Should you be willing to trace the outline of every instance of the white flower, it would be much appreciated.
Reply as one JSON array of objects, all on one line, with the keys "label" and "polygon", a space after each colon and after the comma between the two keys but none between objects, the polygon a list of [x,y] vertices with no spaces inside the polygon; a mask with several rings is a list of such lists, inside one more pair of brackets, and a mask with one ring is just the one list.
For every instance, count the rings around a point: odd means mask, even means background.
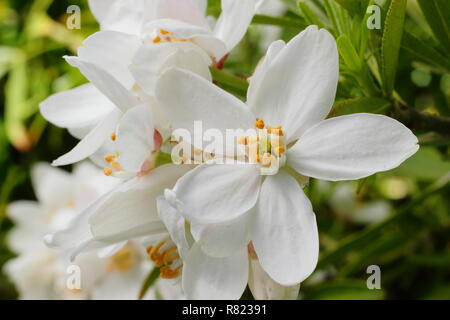
[{"label": "white flower", "polygon": [[[186,71],[175,69],[168,71],[162,76],[157,89],[157,98],[172,120],[175,129],[180,128],[191,130],[195,120],[203,120],[203,128],[236,129],[267,128],[267,123],[273,126],[270,130],[284,139],[284,144],[271,147],[272,152],[261,153],[254,164],[214,165],[204,164],[191,171],[178,181],[174,189],[180,203],[179,209],[185,218],[191,222],[191,231],[196,241],[204,252],[212,256],[221,257],[235,255],[234,267],[241,266],[238,272],[247,273],[247,244],[251,241],[263,269],[276,282],[285,286],[295,285],[308,277],[316,266],[319,248],[316,221],[311,204],[296,180],[284,168],[290,168],[307,177],[333,181],[358,179],[396,167],[418,150],[417,139],[404,125],[388,117],[371,114],[356,114],[324,120],[333,105],[338,79],[338,54],[333,37],[325,30],[312,26],[286,44],[280,41],[271,46],[263,63],[252,78],[249,89],[247,105],[196,75]],[[276,174],[262,176],[259,171],[266,166],[265,157],[273,158],[286,166]],[[206,285],[207,280],[201,280],[200,287]],[[247,281],[245,276],[238,281]]]},{"label": "white flower", "polygon": [[[155,0],[151,1],[139,0],[118,0],[114,1],[90,0],[89,3],[92,11],[100,23],[102,30],[110,30],[137,35],[152,35],[152,40],[156,42],[178,40],[187,40],[191,41],[209,53],[211,57],[218,61],[234,48],[244,36],[256,10],[258,0],[222,0],[222,13],[212,30],[205,15],[207,2],[203,0]],[[166,32],[170,33],[168,40]]]},{"label": "white flower", "polygon": [[69,275],[67,269],[70,265],[64,252],[54,251],[44,246],[43,237],[46,233],[59,231],[70,225],[80,212],[97,200],[97,198],[109,191],[119,182],[115,179],[107,178],[96,167],[84,162],[75,168],[73,175],[45,164],[39,164],[34,167],[32,173],[32,180],[38,201],[19,201],[11,204],[8,208],[8,214],[16,225],[8,236],[9,247],[19,255],[5,265],[5,271],[15,283],[22,299],[113,299],[117,298],[128,299],[136,299],[142,282],[152,266],[143,263],[142,253],[136,244],[131,243],[103,249],[103,259],[93,252],[87,254],[75,261],[81,272],[81,290],[67,288],[66,283]]}]

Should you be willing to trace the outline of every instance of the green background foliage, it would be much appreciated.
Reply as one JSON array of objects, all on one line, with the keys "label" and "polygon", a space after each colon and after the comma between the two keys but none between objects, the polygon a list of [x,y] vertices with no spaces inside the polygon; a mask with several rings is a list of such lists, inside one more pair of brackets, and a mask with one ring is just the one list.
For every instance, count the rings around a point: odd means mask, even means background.
[{"label": "green background foliage", "polygon": [[[279,37],[287,41],[308,25],[315,24],[328,29],[336,38],[340,55],[340,80],[335,105],[330,116],[364,112],[384,114],[394,117],[412,129],[419,138],[421,150],[397,169],[349,184],[352,192],[344,198],[336,198],[337,191],[343,183],[328,183],[312,180],[306,190],[316,212],[320,232],[321,252],[317,270],[301,287],[301,299],[450,299],[450,190],[449,186],[450,102],[450,5],[448,0],[281,0],[288,8],[282,16],[257,14],[247,35],[229,58],[223,71],[212,69],[216,84],[244,99],[247,87],[246,77],[250,76],[266,49],[261,43],[269,25],[279,27]],[[30,180],[30,168],[38,161],[51,161],[72,148],[77,142],[66,131],[48,124],[39,113],[37,104],[51,94],[71,88],[86,82],[79,72],[65,63],[61,57],[66,54],[74,54],[85,38],[99,29],[85,1],[57,0],[0,0],[0,267],[15,255],[7,249],[5,237],[13,225],[6,215],[7,204],[18,199],[35,199]],[[364,224],[347,214],[377,201],[387,204],[389,209],[385,218],[374,223]],[[81,30],[66,29],[67,7],[73,4],[82,8]],[[367,266],[380,265],[382,290],[367,290]],[[366,14],[367,6],[377,3],[381,9],[381,29],[370,30],[365,26],[370,14]],[[16,298],[15,290],[4,274],[0,273],[0,299]],[[220,12],[220,1],[210,0],[208,14],[217,16]],[[338,203],[351,202],[351,208],[344,209]]]}]

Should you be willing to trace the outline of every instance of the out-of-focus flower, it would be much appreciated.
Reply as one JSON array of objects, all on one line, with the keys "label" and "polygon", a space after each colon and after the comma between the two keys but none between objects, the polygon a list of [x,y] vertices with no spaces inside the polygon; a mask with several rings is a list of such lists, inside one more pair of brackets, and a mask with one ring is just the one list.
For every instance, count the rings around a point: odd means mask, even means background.
[{"label": "out-of-focus flower", "polygon": [[[42,163],[35,166],[32,172],[32,180],[38,201],[19,201],[11,204],[8,208],[8,214],[16,224],[8,237],[9,247],[19,255],[7,263],[4,269],[16,285],[22,299],[137,299],[141,284],[152,266],[146,261],[143,249],[137,243],[127,242],[120,246],[106,248],[99,252],[90,252],[70,264],[66,252],[51,250],[44,245],[43,238],[45,234],[65,229],[85,209],[119,182],[115,179],[105,177],[97,167],[87,163],[83,163],[76,167],[73,175]],[[69,287],[68,283],[70,276],[79,276],[73,273],[71,266],[76,266],[80,272],[80,288]]]},{"label": "out-of-focus flower", "polygon": [[392,207],[389,201],[380,199],[376,200],[362,201],[358,199],[357,192],[357,185],[350,183],[339,183],[332,192],[330,198],[330,204],[337,214],[355,223],[362,224],[369,224],[378,222],[383,220],[390,214]]},{"label": "out-of-focus flower", "polygon": [[195,44],[204,50],[214,59],[218,62],[235,47],[245,34],[256,10],[258,1],[254,0],[222,0],[222,13],[212,30],[205,15],[207,3],[202,0],[155,0],[151,1],[139,0],[118,0],[114,1],[90,0],[89,2],[91,9],[99,22],[103,30],[111,30],[136,35],[151,39],[153,43],[189,41]]},{"label": "out-of-focus flower", "polygon": [[[203,164],[191,171],[178,181],[174,189],[180,212],[191,224],[192,235],[205,253],[218,257],[235,256],[234,265],[241,265],[240,273],[247,273],[247,245],[251,241],[261,266],[274,281],[285,286],[295,285],[307,278],[316,266],[319,248],[316,221],[311,204],[296,180],[284,168],[291,168],[304,176],[333,181],[358,179],[396,167],[418,150],[417,139],[408,128],[391,118],[372,114],[356,114],[324,120],[333,105],[338,79],[338,54],[334,38],[327,32],[312,25],[285,45],[282,41],[275,42],[269,49],[267,56],[251,79],[247,105],[193,73],[177,69],[170,70],[162,76],[157,89],[157,97],[171,119],[175,129],[186,129],[194,136],[193,123],[201,119],[204,128],[220,129],[225,137],[226,129],[265,130],[269,135],[279,137],[277,144],[272,145],[272,139],[259,140],[258,136],[242,137],[242,144],[258,152],[249,155],[249,163],[228,165]],[[206,292],[210,287],[210,282],[198,279],[198,292]],[[232,281],[247,281],[247,277],[239,277]],[[270,145],[261,148],[263,142]]]}]

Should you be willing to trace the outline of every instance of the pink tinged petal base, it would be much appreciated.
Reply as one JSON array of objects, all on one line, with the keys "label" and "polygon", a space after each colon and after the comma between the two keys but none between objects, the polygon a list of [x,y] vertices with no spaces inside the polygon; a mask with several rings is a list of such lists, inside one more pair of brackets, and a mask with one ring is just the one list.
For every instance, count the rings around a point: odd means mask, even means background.
[{"label": "pink tinged petal base", "polygon": [[419,148],[417,138],[409,129],[399,122],[386,116],[362,113],[328,119],[309,129],[288,152],[287,159],[289,165],[301,174],[306,176],[330,181],[351,180],[363,178],[378,172],[386,171],[395,168],[408,158],[417,152]]}]

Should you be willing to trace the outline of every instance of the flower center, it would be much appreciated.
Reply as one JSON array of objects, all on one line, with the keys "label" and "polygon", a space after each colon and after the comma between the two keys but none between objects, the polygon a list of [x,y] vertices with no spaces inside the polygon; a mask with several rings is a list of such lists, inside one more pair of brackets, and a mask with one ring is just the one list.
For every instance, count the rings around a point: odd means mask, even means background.
[{"label": "flower center", "polygon": [[135,266],[136,262],[136,254],[133,247],[131,245],[127,245],[119,251],[110,257],[106,268],[108,272],[127,272]]},{"label": "flower center", "polygon": [[109,164],[110,165],[103,169],[103,171],[106,176],[110,176],[113,175],[114,172],[119,172],[123,171],[120,164],[117,160],[118,156],[119,158],[119,154],[118,152],[115,154],[106,154],[103,159],[105,159],[103,160]]},{"label": "flower center", "polygon": [[160,268],[160,274],[161,278],[168,279],[173,279],[179,276],[182,266],[182,262],[176,246],[172,241],[168,240],[159,242],[156,246],[151,246],[147,247],[147,252],[151,261],[153,261],[156,267]]},{"label": "flower center", "polygon": [[179,38],[176,36],[171,32],[161,29],[159,30],[158,30],[156,35],[153,39],[152,42],[156,44],[158,43],[162,43],[181,42],[187,42],[188,40],[180,38]]},{"label": "flower center", "polygon": [[284,134],[281,126],[276,127],[270,126],[266,126],[263,119],[257,119],[254,125],[257,130],[256,134],[249,136],[238,138],[238,144],[245,146],[246,154],[250,161],[251,162],[260,164],[261,168],[261,173],[265,175],[272,175],[277,173],[280,166],[284,163],[286,147]]}]

